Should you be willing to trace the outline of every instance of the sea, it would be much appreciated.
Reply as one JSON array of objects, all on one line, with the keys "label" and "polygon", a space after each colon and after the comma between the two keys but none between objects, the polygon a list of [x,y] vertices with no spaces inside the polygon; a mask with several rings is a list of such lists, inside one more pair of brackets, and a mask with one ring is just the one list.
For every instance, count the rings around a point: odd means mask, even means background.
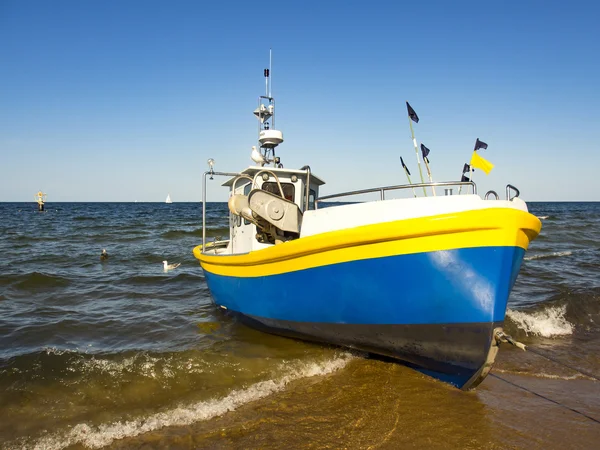
[{"label": "sea", "polygon": [[[542,220],[542,234],[531,244],[509,302],[505,331],[527,346],[525,351],[504,343],[489,377],[475,390],[465,392],[428,377],[401,364],[354,351],[275,336],[246,327],[214,306],[202,270],[191,251],[202,239],[202,205],[198,203],[47,203],[45,212],[37,212],[35,203],[0,203],[0,449],[372,449],[600,449],[600,203],[541,202],[529,204],[530,211]],[[207,208],[208,238],[227,237],[228,213],[226,203],[208,203]],[[162,261],[182,265],[165,273]],[[299,295],[310,295],[310,286],[299,286]],[[109,256],[104,261],[99,257],[104,248]]]}]

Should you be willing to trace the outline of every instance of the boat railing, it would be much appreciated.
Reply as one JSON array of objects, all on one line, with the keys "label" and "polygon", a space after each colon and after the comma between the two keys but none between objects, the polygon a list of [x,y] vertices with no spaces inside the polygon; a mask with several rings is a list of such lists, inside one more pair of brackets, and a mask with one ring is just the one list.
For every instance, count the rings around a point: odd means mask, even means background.
[{"label": "boat railing", "polygon": [[[510,184],[507,184],[506,189],[506,196],[507,200],[511,201],[515,198],[519,197],[520,195],[520,191],[514,186]],[[510,192],[511,190],[515,192],[515,195],[511,197]]]},{"label": "boat railing", "polygon": [[206,183],[207,175],[210,175],[210,179],[213,179],[213,176],[219,176],[236,177],[244,174],[237,173],[223,172],[218,172],[210,170],[203,173],[202,203],[202,252],[205,253],[206,243]]},{"label": "boat railing", "polygon": [[307,179],[306,183],[304,208],[302,209],[305,211],[307,210],[309,206],[310,190],[310,183],[311,171],[310,166],[306,165],[299,170],[306,170],[307,175]]},{"label": "boat railing", "polygon": [[419,183],[387,186],[381,187],[350,191],[319,197],[316,201],[316,206],[320,202],[336,198],[352,196],[380,192],[380,200],[385,200],[385,192],[392,191],[419,188],[453,186],[460,187],[461,191],[463,186],[471,187],[473,194],[477,194],[477,189],[476,184],[472,181],[465,182],[453,181],[449,181],[445,182],[439,182]]}]

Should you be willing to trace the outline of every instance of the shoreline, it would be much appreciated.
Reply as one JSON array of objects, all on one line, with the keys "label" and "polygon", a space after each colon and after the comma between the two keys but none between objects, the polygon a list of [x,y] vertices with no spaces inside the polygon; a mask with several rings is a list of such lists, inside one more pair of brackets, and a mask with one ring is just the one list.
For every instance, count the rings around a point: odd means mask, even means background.
[{"label": "shoreline", "polygon": [[366,448],[377,449],[410,448],[513,449],[526,448],[592,448],[600,437],[600,399],[593,398],[597,389],[596,382],[585,379],[551,379],[507,373],[491,374],[477,390],[464,392],[398,364],[369,359],[356,358],[339,371],[327,375],[296,380],[283,391],[249,403],[218,417],[183,427],[169,427],[134,437],[115,441],[106,448],[117,449],[148,448],[206,449],[279,448]]}]

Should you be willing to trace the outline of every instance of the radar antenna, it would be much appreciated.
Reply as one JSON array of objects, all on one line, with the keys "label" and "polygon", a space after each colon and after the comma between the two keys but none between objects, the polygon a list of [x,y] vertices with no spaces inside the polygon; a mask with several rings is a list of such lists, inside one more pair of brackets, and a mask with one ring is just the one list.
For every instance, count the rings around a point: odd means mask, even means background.
[{"label": "radar antenna", "polygon": [[[271,94],[271,83],[272,51],[270,48],[269,64],[269,68],[264,69],[265,85],[265,95],[258,98],[258,106],[253,114],[259,119],[258,129],[260,153],[264,157],[264,162],[260,162],[261,165],[273,163],[274,167],[282,167],[279,158],[275,156],[275,148],[284,141],[282,132],[275,129],[275,116],[274,118],[275,102]],[[255,152],[254,153],[253,160],[258,163]]]}]

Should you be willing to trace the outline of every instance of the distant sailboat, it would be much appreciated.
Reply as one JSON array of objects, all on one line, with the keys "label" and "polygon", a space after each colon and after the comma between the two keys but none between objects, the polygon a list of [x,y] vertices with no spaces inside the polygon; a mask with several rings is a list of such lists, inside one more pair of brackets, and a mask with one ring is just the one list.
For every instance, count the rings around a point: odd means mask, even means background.
[{"label": "distant sailboat", "polygon": [[166,199],[165,203],[169,204],[173,202],[172,201],[170,195],[171,194],[168,194]]}]

